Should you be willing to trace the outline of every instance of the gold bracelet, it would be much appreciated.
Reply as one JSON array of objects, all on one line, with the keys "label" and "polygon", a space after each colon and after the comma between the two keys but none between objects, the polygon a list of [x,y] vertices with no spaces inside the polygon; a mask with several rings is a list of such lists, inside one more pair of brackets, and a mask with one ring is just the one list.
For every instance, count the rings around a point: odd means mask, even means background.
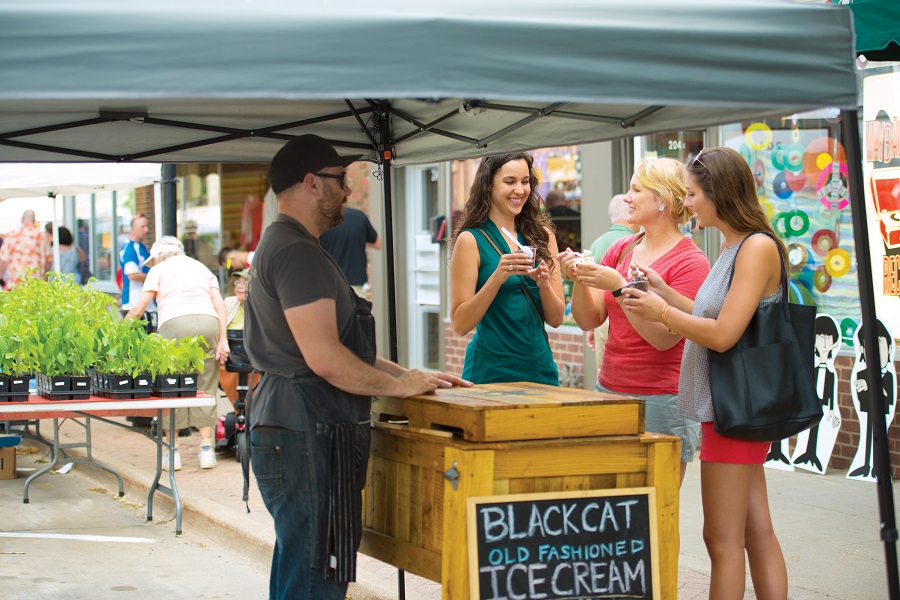
[{"label": "gold bracelet", "polygon": [[671,306],[667,304],[662,311],[661,316],[661,322],[667,329],[670,334],[676,334],[676,332],[671,328],[667,322],[667,313]]}]

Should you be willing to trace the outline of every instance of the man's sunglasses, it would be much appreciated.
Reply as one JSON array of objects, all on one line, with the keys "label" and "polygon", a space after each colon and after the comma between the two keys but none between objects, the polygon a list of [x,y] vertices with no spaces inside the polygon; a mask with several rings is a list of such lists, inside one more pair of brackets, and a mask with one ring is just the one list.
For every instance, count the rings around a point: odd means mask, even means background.
[{"label": "man's sunglasses", "polygon": [[346,186],[346,179],[347,175],[346,172],[339,174],[341,175],[319,172],[315,172],[314,175],[321,177],[334,179],[338,181],[339,184],[342,189]]}]

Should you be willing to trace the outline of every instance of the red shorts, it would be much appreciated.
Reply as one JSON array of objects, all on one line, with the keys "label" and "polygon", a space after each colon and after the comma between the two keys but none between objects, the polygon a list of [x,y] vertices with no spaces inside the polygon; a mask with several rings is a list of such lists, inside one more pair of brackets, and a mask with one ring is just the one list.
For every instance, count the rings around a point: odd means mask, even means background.
[{"label": "red shorts", "polygon": [[754,442],[738,440],[722,436],[715,431],[713,422],[702,422],[702,431],[700,461],[734,464],[763,464],[769,452],[771,444],[767,442]]}]

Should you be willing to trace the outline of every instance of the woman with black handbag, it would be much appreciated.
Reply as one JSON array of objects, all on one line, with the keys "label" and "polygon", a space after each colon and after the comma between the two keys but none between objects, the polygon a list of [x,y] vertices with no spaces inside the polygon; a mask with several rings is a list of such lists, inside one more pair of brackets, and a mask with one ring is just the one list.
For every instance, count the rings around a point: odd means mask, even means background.
[{"label": "woman with black handbag", "polygon": [[[746,161],[736,151],[722,147],[702,150],[688,165],[686,206],[693,210],[701,227],[717,228],[724,237],[723,251],[693,301],[686,297],[668,298],[668,303],[655,294],[628,289],[624,309],[648,320],[662,323],[688,340],[684,347],[679,385],[679,413],[702,422],[701,461],[701,485],[704,520],[703,536],[711,559],[710,599],[723,600],[743,598],[745,587],[745,555],[748,559],[756,597],[762,600],[784,600],[787,596],[787,572],[783,554],[771,522],[763,464],[771,443],[740,440],[719,434],[713,426],[714,412],[709,378],[710,350],[723,353],[736,345],[759,308],[780,301],[783,292],[784,245],[777,239],[758,200],[753,175]],[[633,264],[633,268],[652,275],[645,265]],[[772,381],[767,384],[777,386],[784,382]]]}]

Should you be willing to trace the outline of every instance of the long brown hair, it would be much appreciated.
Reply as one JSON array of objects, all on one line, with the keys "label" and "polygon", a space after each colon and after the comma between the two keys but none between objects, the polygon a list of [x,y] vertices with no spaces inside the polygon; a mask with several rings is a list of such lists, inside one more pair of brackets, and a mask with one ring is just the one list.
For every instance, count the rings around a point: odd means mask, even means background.
[{"label": "long brown hair", "polygon": [[[784,262],[787,255],[786,247],[769,222],[757,196],[753,174],[748,164],[740,154],[728,147],[705,148],[688,164],[687,171],[700,186],[705,197],[711,201],[715,207],[718,217],[737,233],[745,234],[760,230],[770,233],[775,239],[780,248]],[[785,269],[789,268],[785,261]]]},{"label": "long brown hair", "polygon": [[516,230],[520,232],[527,245],[534,245],[537,249],[537,257],[543,260],[552,272],[555,266],[549,251],[549,231],[554,232],[555,227],[548,217],[541,211],[540,204],[541,199],[537,189],[539,181],[533,166],[533,156],[526,152],[487,156],[482,159],[475,174],[474,180],[463,213],[456,226],[453,235],[453,244],[463,230],[480,226],[488,220],[491,207],[491,195],[495,175],[507,162],[523,160],[527,163],[529,173],[530,193],[515,221]]}]

